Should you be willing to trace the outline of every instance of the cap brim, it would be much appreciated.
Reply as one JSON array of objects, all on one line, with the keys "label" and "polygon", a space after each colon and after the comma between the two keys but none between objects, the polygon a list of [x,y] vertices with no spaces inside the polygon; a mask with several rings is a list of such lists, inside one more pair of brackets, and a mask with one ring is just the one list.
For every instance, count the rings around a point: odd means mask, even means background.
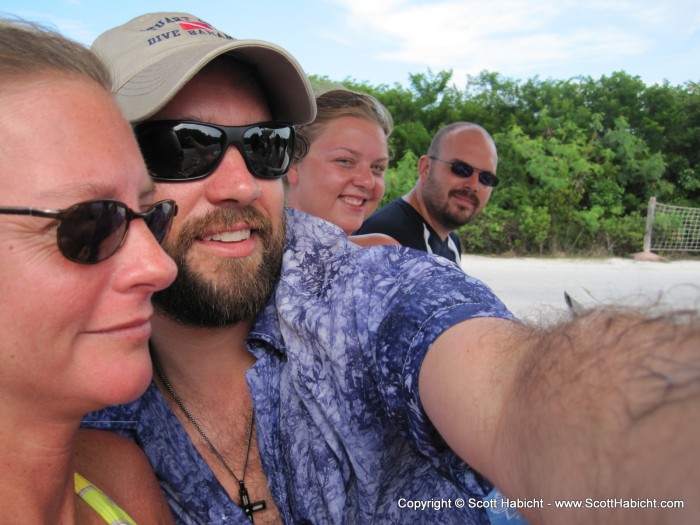
[{"label": "cap brim", "polygon": [[121,86],[117,87],[116,97],[126,116],[132,122],[142,121],[152,116],[165,106],[204,66],[220,55],[230,54],[254,65],[268,97],[273,118],[298,125],[310,123],[315,117],[316,109],[314,103],[315,99],[311,85],[299,64],[281,48],[268,42],[253,40],[237,40],[223,44],[206,43],[180,48],[142,69]]}]

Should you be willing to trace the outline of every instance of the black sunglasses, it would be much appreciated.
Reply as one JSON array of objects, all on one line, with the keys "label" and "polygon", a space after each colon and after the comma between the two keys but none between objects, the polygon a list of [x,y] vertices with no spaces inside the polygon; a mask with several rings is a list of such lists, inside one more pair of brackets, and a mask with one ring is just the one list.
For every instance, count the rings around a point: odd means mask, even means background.
[{"label": "black sunglasses", "polygon": [[451,171],[456,175],[463,178],[469,178],[476,172],[478,173],[479,181],[482,185],[489,187],[496,187],[499,183],[499,178],[494,174],[488,171],[484,171],[474,167],[462,161],[455,161],[451,162],[440,159],[434,156],[429,156],[430,159],[439,161],[451,165]]},{"label": "black sunglasses", "polygon": [[256,177],[266,179],[276,179],[282,177],[289,169],[294,154],[295,134],[293,126],[278,122],[267,122],[244,126],[224,126],[192,121],[167,120],[142,122],[134,126],[135,134],[147,166],[154,180],[172,182],[195,180],[207,177],[215,171],[229,146],[234,145],[241,154],[250,173]]},{"label": "black sunglasses", "polygon": [[177,213],[177,206],[174,200],[163,200],[141,213],[133,211],[124,203],[114,200],[93,200],[79,203],[63,210],[51,210],[32,208],[0,207],[0,214],[25,215],[54,219],[58,220],[57,239],[59,250],[68,259],[79,264],[94,264],[102,261],[113,255],[123,243],[131,221],[140,218],[145,220],[147,226],[159,243],[163,242],[170,228],[172,220]]}]

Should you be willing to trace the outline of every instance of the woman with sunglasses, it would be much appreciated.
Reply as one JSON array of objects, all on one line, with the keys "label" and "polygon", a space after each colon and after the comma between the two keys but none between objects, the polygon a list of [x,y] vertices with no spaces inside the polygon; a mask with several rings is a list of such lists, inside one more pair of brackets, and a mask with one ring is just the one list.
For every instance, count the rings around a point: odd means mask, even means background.
[{"label": "woman with sunglasses", "polygon": [[446,257],[460,266],[461,250],[459,240],[454,230],[472,221],[482,212],[499,180],[495,174],[498,160],[496,147],[489,133],[479,125],[468,122],[454,122],[440,129],[434,136],[427,155],[421,156],[418,163],[418,180],[409,193],[394,200],[372,215],[357,232],[362,234],[383,233],[397,239],[402,245]]},{"label": "woman with sunglasses", "polygon": [[[340,227],[349,235],[356,231],[375,210],[385,191],[384,173],[389,161],[387,141],[393,126],[391,115],[374,97],[344,89],[334,89],[317,96],[317,117],[312,123],[297,128],[297,133],[308,143],[309,151],[305,156],[293,163],[286,176],[288,205],[333,223]],[[387,235],[374,234],[349,237],[356,243],[365,246],[380,244],[399,244]]]},{"label": "woman with sunglasses", "polygon": [[3,523],[173,523],[152,470],[138,446],[112,433],[107,438],[110,447],[87,447],[77,435],[84,414],[109,405],[133,400],[147,388],[153,372],[147,346],[151,331],[151,294],[170,285],[177,269],[158,244],[163,241],[177,209],[174,201],[153,202],[153,188],[130,129],[110,95],[108,74],[88,50],[48,30],[16,21],[0,21],[0,91],[3,137],[0,146],[0,284],[3,299],[0,308],[0,410],[3,418],[0,433],[0,505]]}]

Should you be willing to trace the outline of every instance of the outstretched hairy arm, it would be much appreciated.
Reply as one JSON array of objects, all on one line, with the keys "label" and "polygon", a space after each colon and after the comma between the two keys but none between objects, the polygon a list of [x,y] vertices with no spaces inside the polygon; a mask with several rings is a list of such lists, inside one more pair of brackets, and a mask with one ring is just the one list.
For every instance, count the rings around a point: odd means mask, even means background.
[{"label": "outstretched hairy arm", "polygon": [[[603,310],[590,312],[551,329],[539,330],[496,319],[476,319],[459,324],[441,335],[426,356],[420,375],[420,396],[426,412],[442,436],[459,455],[497,485],[508,497],[543,501],[545,508],[522,511],[534,523],[700,523],[700,415],[700,325],[696,314],[651,318],[631,313]],[[602,508],[558,509],[554,500],[588,500]],[[620,509],[623,502],[633,500],[656,500],[657,508]],[[659,507],[665,500],[682,500],[685,508],[673,510]]]}]

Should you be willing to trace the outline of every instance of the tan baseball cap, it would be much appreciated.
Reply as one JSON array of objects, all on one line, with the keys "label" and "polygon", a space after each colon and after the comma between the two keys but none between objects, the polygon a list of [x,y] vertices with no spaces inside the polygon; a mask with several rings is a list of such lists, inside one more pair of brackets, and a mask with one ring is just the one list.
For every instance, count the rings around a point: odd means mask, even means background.
[{"label": "tan baseball cap", "polygon": [[238,40],[222,32],[195,16],[185,13],[150,13],[135,18],[100,35],[92,45],[92,49],[107,65],[112,76],[117,101],[128,119],[133,122],[145,120],[166,105],[182,87],[208,63],[222,54],[231,54],[256,67],[259,78],[266,92],[274,119],[300,125],[312,122],[316,114],[315,100],[312,88],[301,66],[287,51],[272,43],[256,40]]}]

